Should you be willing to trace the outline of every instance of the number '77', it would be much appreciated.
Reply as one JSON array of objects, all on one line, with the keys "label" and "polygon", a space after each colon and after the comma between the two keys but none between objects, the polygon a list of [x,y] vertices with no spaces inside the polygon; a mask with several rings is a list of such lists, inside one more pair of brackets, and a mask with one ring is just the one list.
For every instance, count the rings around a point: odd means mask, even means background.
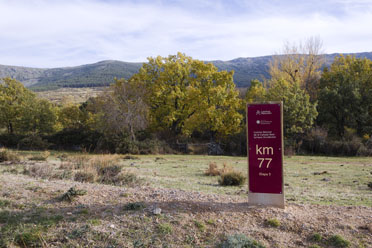
[{"label": "number '77'", "polygon": [[268,161],[266,167],[267,168],[269,168],[269,166],[272,160],[272,158],[258,158],[259,161],[261,161],[259,165],[259,168],[261,168],[263,164],[263,163],[265,160]]}]

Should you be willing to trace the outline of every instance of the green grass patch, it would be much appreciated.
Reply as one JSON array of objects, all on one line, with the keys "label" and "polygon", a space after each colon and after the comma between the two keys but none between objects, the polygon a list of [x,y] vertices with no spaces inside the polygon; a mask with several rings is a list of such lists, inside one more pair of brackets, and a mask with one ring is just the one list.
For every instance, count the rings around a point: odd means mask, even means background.
[{"label": "green grass patch", "polygon": [[266,225],[272,227],[276,228],[280,226],[281,224],[279,220],[277,219],[267,219],[265,222]]},{"label": "green grass patch", "polygon": [[333,246],[340,248],[345,248],[350,246],[350,242],[342,237],[343,236],[337,235],[333,235],[328,239],[328,243]]},{"label": "green grass patch", "polygon": [[310,240],[314,242],[321,242],[323,240],[323,236],[322,235],[318,233],[315,233],[310,236]]},{"label": "green grass patch", "polygon": [[204,232],[206,229],[206,227],[204,223],[200,222],[195,220],[194,223],[196,227],[197,227],[199,231]]},{"label": "green grass patch", "polygon": [[162,223],[158,225],[157,228],[159,233],[164,234],[171,234],[172,232],[172,228],[171,224],[167,223]]},{"label": "green grass patch", "polygon": [[252,239],[243,234],[233,234],[235,235],[228,236],[225,241],[222,242],[220,246],[222,248],[264,248],[266,247],[255,240]]}]

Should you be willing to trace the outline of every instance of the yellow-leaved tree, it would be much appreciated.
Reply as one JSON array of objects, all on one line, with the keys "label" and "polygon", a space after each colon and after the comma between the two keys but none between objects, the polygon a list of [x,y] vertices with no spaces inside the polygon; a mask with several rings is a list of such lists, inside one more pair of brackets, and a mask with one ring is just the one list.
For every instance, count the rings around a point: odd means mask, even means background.
[{"label": "yellow-leaved tree", "polygon": [[196,131],[207,133],[212,137],[233,134],[239,131],[241,122],[243,117],[238,111],[241,104],[238,94],[233,81],[233,72],[220,71],[212,64],[193,59],[181,53],[164,57],[148,58],[149,62],[144,64],[138,73],[134,75],[132,79],[140,82],[144,82],[148,90],[147,102],[150,108],[150,119],[152,127],[157,130],[168,131],[172,134],[178,136],[180,135],[189,136]]}]

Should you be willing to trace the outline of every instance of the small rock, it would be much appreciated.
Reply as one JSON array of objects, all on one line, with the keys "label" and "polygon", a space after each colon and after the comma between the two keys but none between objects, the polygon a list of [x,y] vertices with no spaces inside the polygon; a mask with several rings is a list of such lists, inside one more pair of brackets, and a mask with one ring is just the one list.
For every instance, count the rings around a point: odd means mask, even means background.
[{"label": "small rock", "polygon": [[153,214],[156,215],[160,215],[162,210],[160,209],[162,208],[154,208],[153,210]]},{"label": "small rock", "polygon": [[72,213],[71,212],[67,212],[67,215],[72,215]]},{"label": "small rock", "polygon": [[217,222],[221,223],[224,222],[220,219],[218,219]]},{"label": "small rock", "polygon": [[112,224],[111,223],[110,228],[114,228],[113,229],[116,227],[114,226],[116,225]]},{"label": "small rock", "polygon": [[323,181],[327,182],[332,181],[328,178],[324,178],[320,180]]}]

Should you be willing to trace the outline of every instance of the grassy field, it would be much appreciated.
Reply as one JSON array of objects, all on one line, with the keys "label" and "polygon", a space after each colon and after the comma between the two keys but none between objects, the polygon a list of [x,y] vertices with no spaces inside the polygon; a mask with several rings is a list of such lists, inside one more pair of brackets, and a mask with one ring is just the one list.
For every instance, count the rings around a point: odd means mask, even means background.
[{"label": "grassy field", "polygon": [[[264,208],[252,208],[247,205],[247,186],[219,186],[217,176],[208,176],[204,174],[211,163],[216,163],[220,169],[224,164],[247,175],[247,158],[241,157],[187,155],[94,155],[74,153],[25,151],[14,151],[7,161],[0,163],[0,247],[225,247],[234,248],[238,242],[258,242],[264,246],[243,246],[248,247],[351,247],[365,248],[372,246],[372,226],[369,219],[372,214],[372,190],[368,185],[372,180],[372,158],[355,158],[300,156],[286,157],[284,163],[286,209]],[[161,209],[160,215],[153,212],[157,208]]]},{"label": "grassy field", "polygon": [[[372,206],[372,192],[367,186],[369,182],[372,182],[372,158],[345,158],[325,157],[303,156],[295,156],[290,158],[286,158],[284,162],[284,170],[285,194],[287,201],[302,203],[329,204],[340,205],[357,205]],[[139,156],[137,160],[128,160],[123,162],[123,166],[141,177],[145,178],[150,184],[159,187],[172,188],[209,193],[228,194],[232,195],[237,194],[246,194],[247,187],[222,187],[218,185],[217,177],[208,177],[203,174],[208,167],[209,163],[215,162],[221,169],[224,163],[232,166],[233,168],[246,174],[247,172],[247,159],[244,157],[223,157],[184,155],[169,155],[167,156]]]},{"label": "grassy field", "polygon": [[[294,156],[284,158],[284,172],[285,194],[286,201],[290,202],[329,205],[339,205],[372,206],[372,191],[367,184],[372,182],[372,158],[364,157],[356,157],[352,158],[338,157]],[[203,175],[210,163],[216,163],[220,169],[225,164],[247,175],[247,157],[241,157],[188,155],[137,155],[130,159],[124,159],[118,155],[114,161],[125,170],[133,173],[144,180],[147,185],[161,188],[180,189],[188,191],[233,195],[242,195],[247,194],[247,186],[223,187],[218,184],[218,177]],[[60,163],[59,156],[64,153],[54,152],[49,156],[48,161],[56,164]],[[82,157],[86,160],[103,157],[99,155],[71,154],[72,157]],[[39,154],[39,152],[19,152],[25,156]],[[107,159],[112,155],[106,155]]]}]

